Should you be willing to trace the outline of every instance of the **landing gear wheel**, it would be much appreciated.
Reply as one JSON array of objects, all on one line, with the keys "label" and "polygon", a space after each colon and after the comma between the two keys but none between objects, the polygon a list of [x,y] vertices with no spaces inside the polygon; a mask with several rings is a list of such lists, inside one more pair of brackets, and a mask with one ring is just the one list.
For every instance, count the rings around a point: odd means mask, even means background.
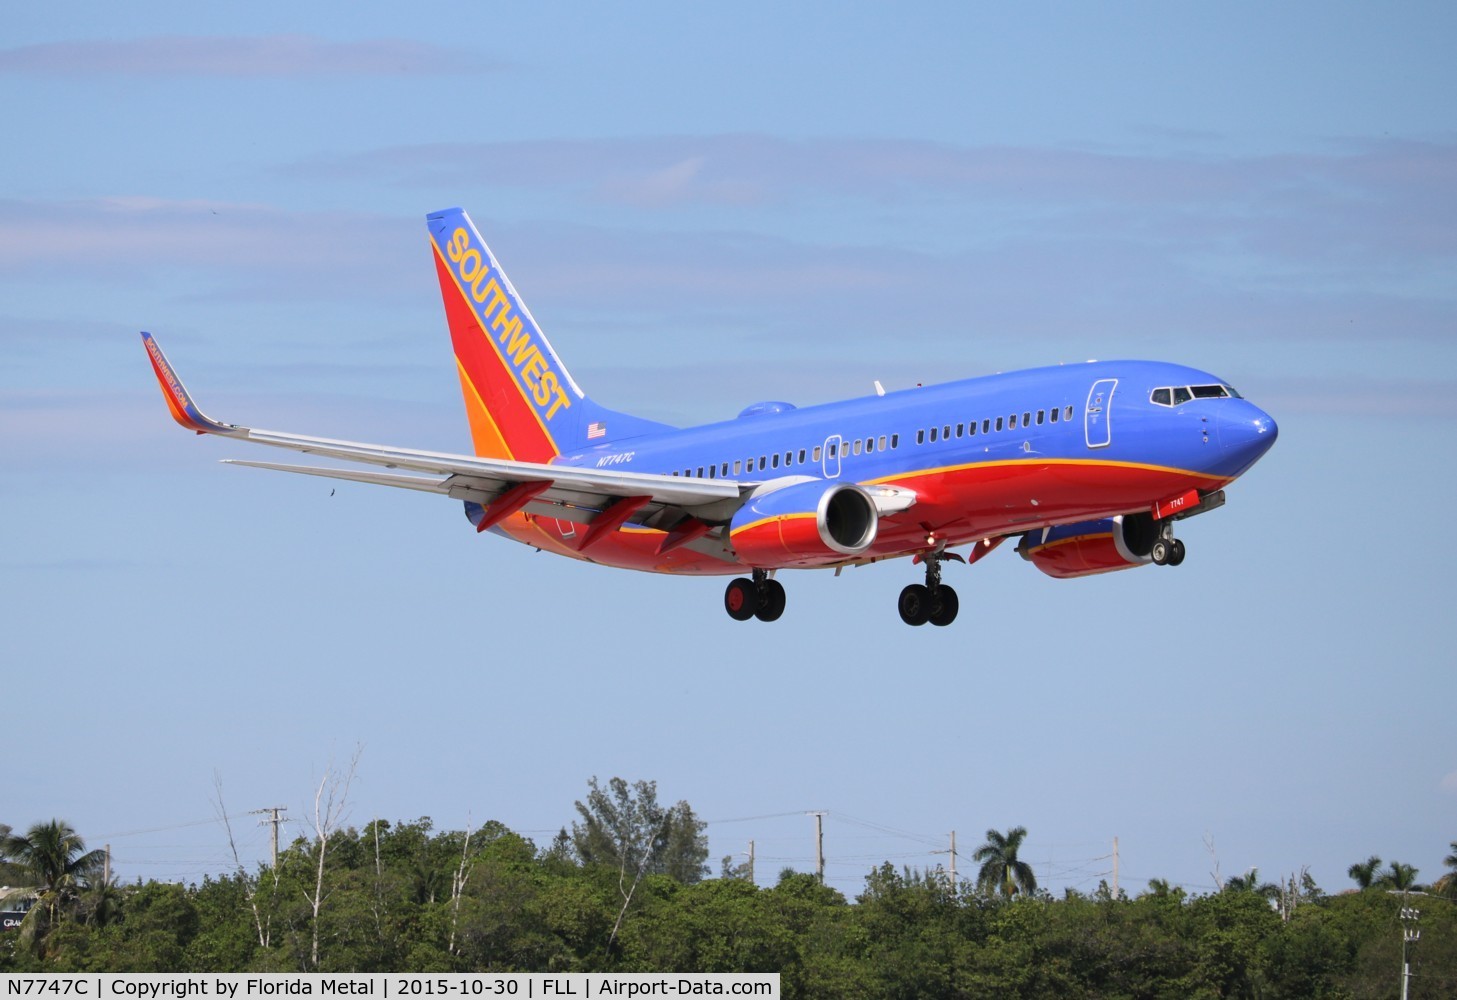
[{"label": "landing gear wheel", "polygon": [[910,584],[902,590],[898,600],[898,610],[901,618],[907,624],[915,626],[923,625],[930,620],[931,602],[929,589],[921,584]]},{"label": "landing gear wheel", "polygon": [[1160,536],[1151,544],[1150,555],[1153,564],[1161,566],[1168,564],[1172,549],[1171,542]]},{"label": "landing gear wheel", "polygon": [[725,608],[730,617],[738,621],[745,621],[754,616],[759,607],[759,596],[753,582],[745,578],[736,578],[729,583],[726,589],[724,600]]},{"label": "landing gear wheel", "polygon": [[786,597],[785,588],[775,579],[766,579],[761,586],[758,596],[760,603],[754,614],[760,621],[769,622],[775,621],[783,614],[786,604]]},{"label": "landing gear wheel", "polygon": [[936,626],[945,626],[951,624],[955,619],[959,610],[959,599],[954,589],[941,584],[932,600],[934,608],[929,616],[930,623]]},{"label": "landing gear wheel", "polygon": [[1186,554],[1186,548],[1182,540],[1175,539],[1167,558],[1167,564],[1171,566],[1178,566],[1183,562]]}]

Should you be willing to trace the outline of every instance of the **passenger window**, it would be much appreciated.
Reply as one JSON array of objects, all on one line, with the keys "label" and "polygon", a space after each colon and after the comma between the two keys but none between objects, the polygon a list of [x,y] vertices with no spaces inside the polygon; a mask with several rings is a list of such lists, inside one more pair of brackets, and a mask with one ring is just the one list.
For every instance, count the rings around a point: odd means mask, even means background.
[{"label": "passenger window", "polygon": [[1003,430],[1004,422],[1004,418],[999,416],[995,422],[995,429],[999,432]]},{"label": "passenger window", "polygon": [[935,443],[938,439],[938,428],[932,427],[930,430],[929,438],[931,443]]},{"label": "passenger window", "polygon": [[1064,407],[1064,420],[1071,420],[1073,416],[1073,406],[1069,404]]},{"label": "passenger window", "polygon": [[742,465],[741,460],[735,460],[733,464],[733,472],[736,477],[742,473]]},{"label": "passenger window", "polygon": [[855,439],[852,445],[852,454],[857,456],[861,453],[862,439]]},{"label": "passenger window", "polygon": [[1059,408],[1053,408],[1050,412],[1050,422],[1054,423],[1058,422],[1059,418]]},{"label": "passenger window", "polygon": [[806,461],[806,449],[800,449],[798,455],[798,461],[802,466]]},{"label": "passenger window", "polygon": [[792,463],[793,451],[789,451],[785,453],[784,460],[785,467],[789,467]]},{"label": "passenger window", "polygon": [[760,456],[758,460],[758,469],[763,472],[767,466],[767,460],[766,456]]},{"label": "passenger window", "polygon": [[977,432],[977,422],[973,420],[968,425],[968,436],[975,436]]},{"label": "passenger window", "polygon": [[779,466],[779,461],[780,461],[778,453],[771,456],[771,464],[772,468],[777,469]]},{"label": "passenger window", "polygon": [[879,438],[879,442],[878,444],[879,450],[884,451],[886,448],[886,436],[882,435]]},{"label": "passenger window", "polygon": [[951,437],[951,425],[945,425],[943,429],[943,439],[948,441]]},{"label": "passenger window", "polygon": [[865,452],[867,455],[873,453],[875,450],[875,441],[874,437],[865,438]]},{"label": "passenger window", "polygon": [[1188,388],[1184,387],[1174,387],[1173,394],[1174,404],[1178,405],[1189,401],[1192,397]]},{"label": "passenger window", "polygon": [[891,448],[893,449],[898,448],[898,434],[892,434],[890,440]]},{"label": "passenger window", "polygon": [[817,463],[821,462],[821,446],[815,446],[812,451],[813,461]]},{"label": "passenger window", "polygon": [[704,467],[698,467],[697,478],[704,478]]},{"label": "passenger window", "polygon": [[721,467],[720,474],[721,477],[727,477],[729,473],[728,472],[728,462],[724,462]]},{"label": "passenger window", "polygon": [[917,444],[920,445],[925,443],[925,432],[923,429],[917,431]]},{"label": "passenger window", "polygon": [[830,458],[834,458],[838,457],[838,450],[839,440],[830,443],[828,453]]},{"label": "passenger window", "polygon": [[1029,411],[1023,413],[1022,424],[1023,427],[1027,427],[1031,425],[1031,412]]},{"label": "passenger window", "polygon": [[716,470],[714,466],[711,465],[707,467],[708,478],[712,479],[715,478]]},{"label": "passenger window", "polygon": [[1036,424],[1040,426],[1044,423],[1044,419],[1045,411],[1038,409],[1036,416]]},{"label": "passenger window", "polygon": [[1008,429],[1016,429],[1018,425],[1017,420],[1017,416],[1014,412],[1008,419]]}]

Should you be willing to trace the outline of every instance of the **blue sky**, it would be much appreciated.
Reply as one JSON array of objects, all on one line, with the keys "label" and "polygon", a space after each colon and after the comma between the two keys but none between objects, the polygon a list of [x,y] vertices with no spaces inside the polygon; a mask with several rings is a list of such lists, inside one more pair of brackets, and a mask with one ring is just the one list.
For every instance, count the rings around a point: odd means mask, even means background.
[{"label": "blue sky", "polygon": [[[935,866],[955,829],[965,871],[985,829],[1028,826],[1027,856],[1047,886],[1094,889],[1118,836],[1125,888],[1159,877],[1200,890],[1255,865],[1269,878],[1308,868],[1328,890],[1348,886],[1345,867],[1374,853],[1436,877],[1457,827],[1448,505],[1457,414],[1457,65],[1457,10],[1446,4],[981,4],[631,5],[358,4],[333,12],[264,1],[228,12],[209,5],[57,3],[11,12],[0,53],[7,140],[0,172],[0,703],[13,728],[0,785],[0,823],[66,817],[93,843],[111,842],[120,876],[195,879],[228,866],[213,776],[231,813],[280,804],[305,821],[321,774],[362,747],[350,819],[431,817],[448,829],[495,818],[542,841],[569,821],[590,776],[652,779],[709,821],[713,863],[756,842],[760,880],[813,865],[813,810],[824,810],[829,880],[852,896],[877,862]],[[1058,583],[1006,552],[950,574],[964,605],[953,628],[908,630],[893,610],[910,565],[786,575],[790,610],[774,627],[728,620],[718,580],[678,581],[577,565],[474,533],[451,501],[217,465],[217,459],[274,457],[178,431],[161,402],[136,331],[153,330],[209,413],[255,426],[451,451],[470,447],[422,217],[464,204],[581,384],[604,404],[681,424],[721,419],[762,398],[817,403],[868,391],[1082,358],[1151,357],[1188,363],[1226,377],[1279,420],[1282,440],[1215,514],[1185,523],[1186,565]],[[245,858],[264,856],[266,830],[235,820]]]}]

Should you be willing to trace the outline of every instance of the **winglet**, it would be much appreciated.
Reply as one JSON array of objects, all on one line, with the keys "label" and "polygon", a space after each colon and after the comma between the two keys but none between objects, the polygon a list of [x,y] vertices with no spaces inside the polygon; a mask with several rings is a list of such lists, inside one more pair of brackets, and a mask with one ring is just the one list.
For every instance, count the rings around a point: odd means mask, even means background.
[{"label": "winglet", "polygon": [[178,424],[197,433],[232,434],[242,429],[235,426],[219,422],[207,417],[195,404],[160,348],[150,334],[144,331],[141,335],[172,417]]}]

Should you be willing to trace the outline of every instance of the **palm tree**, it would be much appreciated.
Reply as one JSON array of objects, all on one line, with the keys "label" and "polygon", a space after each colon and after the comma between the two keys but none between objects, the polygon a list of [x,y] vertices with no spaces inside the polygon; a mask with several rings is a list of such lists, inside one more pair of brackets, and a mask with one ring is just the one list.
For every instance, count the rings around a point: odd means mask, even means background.
[{"label": "palm tree", "polygon": [[1280,887],[1272,882],[1260,883],[1257,868],[1251,868],[1245,876],[1233,876],[1226,881],[1222,891],[1227,892],[1237,892],[1248,891],[1253,892],[1268,900],[1278,898],[1281,893]]},{"label": "palm tree", "polygon": [[21,926],[21,941],[32,946],[40,946],[46,936],[78,898],[79,893],[104,866],[105,854],[101,850],[86,851],[84,841],[70,825],[56,818],[48,822],[35,824],[23,835],[6,834],[0,851],[31,885],[36,901]]},{"label": "palm tree", "polygon": [[1411,865],[1393,861],[1388,870],[1379,874],[1376,879],[1374,884],[1390,890],[1409,890],[1415,888],[1418,869]]},{"label": "palm tree", "polygon": [[1438,893],[1451,899],[1457,900],[1457,841],[1453,841],[1449,844],[1453,852],[1443,859],[1443,863],[1451,870],[1434,883],[1433,888]]},{"label": "palm tree", "polygon": [[1034,873],[1030,865],[1018,859],[1018,852],[1027,832],[1025,827],[1018,826],[1008,831],[1005,837],[994,829],[986,831],[987,842],[975,851],[972,859],[982,863],[978,876],[978,886],[988,892],[997,891],[1006,899],[1019,892],[1029,895],[1036,891],[1037,885]]},{"label": "palm tree", "polygon": [[1376,877],[1376,873],[1381,864],[1381,860],[1378,856],[1372,855],[1364,862],[1355,863],[1348,868],[1348,874],[1357,884],[1360,889],[1366,889],[1371,887]]}]

